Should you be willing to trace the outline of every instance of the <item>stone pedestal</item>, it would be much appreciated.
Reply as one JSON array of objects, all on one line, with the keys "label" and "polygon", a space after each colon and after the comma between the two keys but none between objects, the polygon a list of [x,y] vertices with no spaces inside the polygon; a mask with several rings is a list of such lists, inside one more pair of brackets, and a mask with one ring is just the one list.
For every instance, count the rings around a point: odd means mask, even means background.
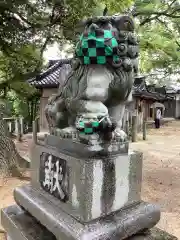
[{"label": "stone pedestal", "polygon": [[[12,206],[2,211],[2,223],[9,236],[12,240],[31,239],[56,239],[61,240],[76,239],[87,240],[100,239],[104,240],[112,239],[116,240],[125,239],[139,232],[153,227],[160,220],[160,213],[159,209],[156,205],[143,202],[141,200],[142,162],[142,154],[137,152],[128,152],[128,148],[126,144],[110,145],[103,148],[105,150],[90,149],[86,146],[76,142],[61,140],[56,137],[48,136],[43,145],[35,144],[32,150],[32,180],[30,185],[25,186],[15,189],[14,196],[16,202],[18,206]],[[43,235],[46,231],[47,236]]]},{"label": "stone pedestal", "polygon": [[[15,239],[24,240],[30,239],[31,240],[56,240],[56,237],[44,227],[39,223],[30,215],[26,212],[25,212],[20,208],[16,206],[12,206],[7,209],[3,210],[2,215],[4,226],[9,229],[12,235],[12,239],[9,235],[7,239],[7,240],[11,240]],[[128,240],[178,240],[176,237],[169,234],[159,229],[155,228],[151,229],[153,230],[143,232],[132,236],[126,239]]]}]

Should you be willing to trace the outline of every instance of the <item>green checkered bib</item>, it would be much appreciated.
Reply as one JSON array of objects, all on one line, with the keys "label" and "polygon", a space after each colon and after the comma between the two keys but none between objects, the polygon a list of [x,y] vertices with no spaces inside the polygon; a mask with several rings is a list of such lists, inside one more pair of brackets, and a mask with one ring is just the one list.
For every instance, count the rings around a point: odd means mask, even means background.
[{"label": "green checkered bib", "polygon": [[80,58],[83,64],[105,64],[110,61],[117,62],[119,62],[118,49],[118,43],[115,37],[116,33],[112,28],[106,29],[99,28],[99,27],[91,25],[81,36],[79,41],[76,47],[76,56]]}]

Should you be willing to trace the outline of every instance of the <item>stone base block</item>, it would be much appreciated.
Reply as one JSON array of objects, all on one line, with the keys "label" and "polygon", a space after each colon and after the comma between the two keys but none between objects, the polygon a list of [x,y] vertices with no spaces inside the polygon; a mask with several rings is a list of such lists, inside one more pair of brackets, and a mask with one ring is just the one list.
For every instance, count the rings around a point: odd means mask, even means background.
[{"label": "stone base block", "polygon": [[[56,237],[40,224],[31,216],[25,212],[19,207],[15,205],[10,207],[3,210],[2,213],[3,224],[8,232],[8,235],[7,240],[56,240]],[[147,233],[138,234],[132,237],[130,237],[126,240],[178,240],[177,238],[159,229],[155,228],[151,229],[153,230],[147,232]],[[96,239],[98,238],[93,238]]]},{"label": "stone base block", "polygon": [[99,144],[88,145],[90,144],[84,144],[76,141],[72,141],[72,139],[61,138],[53,135],[50,135],[46,136],[45,141],[46,145],[54,147],[58,148],[56,149],[61,149],[61,151],[71,153],[72,157],[75,153],[78,157],[84,157],[86,158],[88,156],[92,158],[92,157],[103,156],[107,156],[108,154],[112,155],[113,154],[119,154],[128,153],[129,146],[129,142],[123,142],[123,143],[115,141],[114,143]]},{"label": "stone base block", "polygon": [[[119,210],[141,200],[142,165],[142,153],[138,152],[129,152],[129,154],[122,154],[108,155],[105,157],[91,157],[87,154],[86,158],[78,155],[78,157],[69,152],[65,153],[63,149],[59,149],[48,145],[35,145],[32,150],[32,172],[32,179],[31,183],[32,187],[45,195],[47,200],[52,202],[67,213],[82,222],[88,222],[107,215],[111,213]],[[57,181],[57,169],[59,169],[59,176],[62,181]],[[83,149],[83,144],[80,148]]]},{"label": "stone base block", "polygon": [[[114,240],[118,240],[125,239],[130,236],[142,230],[151,228],[156,225],[160,218],[160,210],[156,205],[143,202],[130,206],[126,209],[118,211],[112,214],[102,218],[97,219],[85,224],[79,222],[74,218],[66,213],[57,206],[52,204],[52,202],[46,200],[46,198],[38,192],[27,186],[26,190],[15,192],[15,198],[16,202],[24,209],[28,212],[39,222],[55,235],[58,240],[67,240],[71,239],[88,240],[107,240],[109,239]],[[8,233],[10,229],[6,227],[6,223],[5,217],[9,210],[7,209],[2,212],[4,216],[2,219],[2,223],[5,228]]]}]

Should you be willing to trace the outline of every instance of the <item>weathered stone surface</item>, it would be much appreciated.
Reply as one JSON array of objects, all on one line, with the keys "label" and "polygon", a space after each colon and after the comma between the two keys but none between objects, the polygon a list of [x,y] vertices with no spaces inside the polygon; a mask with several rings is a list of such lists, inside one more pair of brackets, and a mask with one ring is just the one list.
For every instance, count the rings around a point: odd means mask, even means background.
[{"label": "weathered stone surface", "polygon": [[[109,155],[105,157],[98,156],[96,157],[77,157],[76,154],[67,153],[61,149],[61,146],[55,148],[47,145],[35,145],[33,149],[31,158],[32,160],[32,187],[39,190],[47,199],[57,205],[65,211],[82,222],[87,222],[100,217],[107,215],[133,203],[141,200],[140,195],[141,191],[142,171],[142,154],[138,152],[131,152],[129,154],[121,154]],[[48,194],[43,192],[42,185],[45,180],[41,177],[45,175],[41,173],[44,171],[48,171],[48,162],[44,163],[42,156],[46,154],[56,159],[61,159],[66,162],[66,175],[68,179],[63,178],[61,183],[67,186],[65,187],[61,186],[67,196],[65,203],[52,195],[51,188]],[[68,188],[68,192],[64,190]],[[46,181],[44,184],[48,184]]]},{"label": "weathered stone surface", "polygon": [[[153,228],[149,234],[145,235],[146,234],[142,235],[137,235],[133,237],[128,238],[127,240],[178,240],[178,238],[174,236],[169,234],[166,232],[156,228]],[[14,237],[13,239],[7,236],[7,240],[14,240]],[[51,240],[50,235],[48,239],[49,240]],[[26,238],[26,240],[29,240],[29,238]],[[54,237],[53,235],[52,237]],[[52,240],[54,240],[53,238]]]},{"label": "weathered stone surface", "polygon": [[113,236],[115,236],[121,239],[136,233],[144,229],[150,228],[154,226],[159,221],[160,217],[160,211],[155,205],[146,203],[141,203],[124,210],[111,215],[86,224],[82,224],[61,210],[58,205],[54,205],[43,196],[29,187],[24,187],[16,190],[15,194],[15,198],[16,202],[22,206],[26,210],[32,214],[32,215],[52,232],[55,234],[58,239],[68,239],[67,236],[71,235],[73,239],[84,239],[84,237],[88,237],[90,239],[94,239],[95,237],[100,240],[101,239],[107,239],[112,238],[117,239]]},{"label": "weathered stone surface", "polygon": [[113,154],[123,154],[128,153],[129,146],[129,142],[126,142],[122,143],[117,141],[107,142],[103,144],[95,144],[91,145],[87,144],[83,144],[77,141],[72,141],[72,139],[63,139],[57,136],[51,135],[47,135],[45,139],[45,144],[54,147],[62,151],[67,152],[73,156],[84,157],[86,158],[88,155],[89,159],[90,157],[105,156]]},{"label": "weathered stone surface", "polygon": [[[39,223],[30,215],[29,214],[24,212],[21,208],[15,205],[3,210],[1,214],[2,215],[3,223],[5,227],[8,232],[9,240],[57,240],[55,236]],[[178,240],[177,238],[169,234],[168,233],[156,228],[151,229],[148,234],[141,234],[131,237],[127,238],[127,240]],[[116,239],[119,240],[119,238]],[[93,238],[96,239],[98,238]]]},{"label": "weathered stone surface", "polygon": [[[10,237],[14,237],[13,240],[22,240],[26,239],[37,240],[46,240],[44,239],[53,240],[76,240],[74,239],[83,240],[109,240],[107,239],[116,240],[126,239],[129,235],[130,236],[144,229],[153,227],[158,221],[160,216],[159,211],[153,204],[142,203],[136,206],[129,208],[127,211],[119,212],[108,217],[86,224],[82,224],[77,221],[58,209],[58,207],[52,207],[50,203],[45,203],[44,199],[38,199],[34,197],[28,203],[27,210],[32,213],[37,220],[51,232],[48,232],[45,228],[40,226],[35,220],[20,208],[16,206],[12,206],[2,210],[2,222],[5,229]],[[52,231],[54,235],[51,234]]]}]

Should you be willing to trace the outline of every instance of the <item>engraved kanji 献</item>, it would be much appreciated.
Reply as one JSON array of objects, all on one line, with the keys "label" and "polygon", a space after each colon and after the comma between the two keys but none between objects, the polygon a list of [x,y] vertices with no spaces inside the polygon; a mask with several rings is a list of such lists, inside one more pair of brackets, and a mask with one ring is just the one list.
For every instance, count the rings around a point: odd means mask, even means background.
[{"label": "engraved kanji \u732e", "polygon": [[58,159],[54,164],[52,161],[52,156],[50,155],[45,163],[45,178],[43,182],[43,186],[45,187],[49,190],[51,194],[55,192],[58,192],[59,197],[62,199],[66,198],[65,197],[65,194],[61,186],[63,179],[63,170],[61,165],[60,167],[60,162]]},{"label": "engraved kanji \u732e", "polygon": [[49,155],[47,161],[45,163],[45,178],[43,182],[43,186],[46,187],[51,191],[51,190],[53,187],[53,170],[52,170],[54,166],[54,164],[52,162],[52,157],[53,156]]}]

